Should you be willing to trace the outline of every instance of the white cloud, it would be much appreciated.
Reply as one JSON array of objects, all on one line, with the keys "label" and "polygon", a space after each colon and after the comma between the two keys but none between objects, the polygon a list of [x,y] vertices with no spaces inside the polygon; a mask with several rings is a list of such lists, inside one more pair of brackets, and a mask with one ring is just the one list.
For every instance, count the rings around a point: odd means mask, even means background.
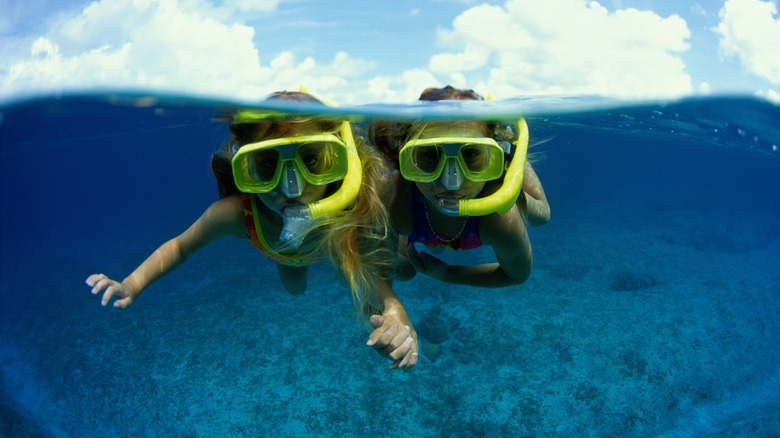
[{"label": "white cloud", "polygon": [[755,92],[756,96],[766,99],[776,105],[780,105],[780,94],[777,90],[771,89],[767,89],[769,90]]},{"label": "white cloud", "polygon": [[429,67],[432,72],[437,73],[445,73],[447,74],[455,72],[470,71],[483,67],[486,63],[490,54],[490,50],[475,44],[467,43],[462,53],[447,53],[434,55],[429,62]]},{"label": "white cloud", "polygon": [[533,94],[600,94],[627,97],[664,97],[690,93],[694,89],[679,54],[688,50],[689,31],[685,21],[675,15],[665,18],[651,12],[628,9],[610,12],[595,1],[579,0],[509,0],[502,6],[482,5],[470,7],[436,33],[441,53],[432,53],[427,67],[413,68],[398,74],[369,77],[375,62],[342,51],[307,58],[283,46],[273,53],[258,53],[254,29],[244,24],[253,16],[274,11],[283,0],[250,1],[246,0],[97,0],[40,37],[27,41],[28,56],[0,67],[0,95],[66,89],[139,88],[253,100],[280,89],[296,89],[301,82],[314,92],[344,104],[367,102],[408,102],[416,99],[424,88],[449,84],[503,97]]},{"label": "white cloud", "polygon": [[[80,14],[65,21],[45,37],[38,38],[31,44],[30,57],[18,61],[9,66],[6,73],[0,72],[0,95],[11,95],[32,92],[104,88],[142,88],[230,98],[258,99],[278,89],[296,89],[299,83],[305,83],[313,90],[348,89],[347,79],[364,73],[373,67],[372,62],[350,57],[346,52],[338,52],[329,64],[319,66],[312,57],[298,62],[292,52],[276,53],[268,65],[261,65],[261,57],[253,41],[254,28],[239,24],[226,24],[205,13],[216,10],[211,4],[197,0],[135,0],[131,2],[118,0],[100,0],[89,4]],[[220,9],[232,5],[238,10],[250,6],[249,2],[234,1],[222,3]],[[263,3],[268,8],[275,7],[277,0]]]},{"label": "white cloud", "polygon": [[[451,74],[460,72],[472,81],[475,89],[489,90],[498,96],[554,93],[577,94],[597,94],[627,97],[664,97],[688,94],[694,89],[679,54],[688,50],[690,33],[685,21],[677,15],[664,18],[652,12],[626,8],[612,13],[595,1],[577,0],[550,0],[543,2],[531,0],[508,0],[504,7],[482,5],[466,10],[454,20],[452,29],[439,31],[439,43],[457,51],[433,56],[430,68],[435,72]],[[485,68],[478,69],[480,62]]]},{"label": "white cloud", "polygon": [[775,84],[780,84],[780,20],[776,19],[777,9],[775,3],[756,0],[728,0],[720,12],[721,21],[715,30],[720,38],[720,51],[726,57],[738,57],[743,67],[750,72]]},{"label": "white cloud", "polygon": [[365,95],[359,100],[370,102],[408,102],[416,100],[425,88],[439,86],[441,82],[427,70],[419,69],[413,69],[404,72],[400,75],[396,76],[380,76],[370,79],[367,85]]}]

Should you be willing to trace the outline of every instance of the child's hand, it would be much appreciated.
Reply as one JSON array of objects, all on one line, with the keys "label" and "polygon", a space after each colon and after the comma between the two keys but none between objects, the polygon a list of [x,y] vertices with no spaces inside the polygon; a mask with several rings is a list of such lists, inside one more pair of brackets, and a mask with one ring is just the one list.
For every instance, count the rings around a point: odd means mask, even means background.
[{"label": "child's hand", "polygon": [[370,336],[367,345],[372,346],[381,355],[394,361],[388,368],[392,369],[399,368],[408,371],[416,365],[418,358],[418,347],[416,334],[405,312],[392,311],[387,311],[382,315],[371,315],[370,322],[375,329]]},{"label": "child's hand", "polygon": [[444,280],[449,265],[441,260],[426,252],[418,252],[414,246],[411,244],[407,250],[407,256],[410,263],[415,269],[417,271],[438,280]]},{"label": "child's hand", "polygon": [[114,295],[118,298],[112,305],[117,308],[125,308],[131,305],[134,299],[136,294],[132,293],[128,288],[121,283],[111,279],[103,274],[93,274],[86,279],[86,284],[92,287],[91,294],[98,294],[101,290],[106,289],[103,295],[101,303],[105,307]]}]

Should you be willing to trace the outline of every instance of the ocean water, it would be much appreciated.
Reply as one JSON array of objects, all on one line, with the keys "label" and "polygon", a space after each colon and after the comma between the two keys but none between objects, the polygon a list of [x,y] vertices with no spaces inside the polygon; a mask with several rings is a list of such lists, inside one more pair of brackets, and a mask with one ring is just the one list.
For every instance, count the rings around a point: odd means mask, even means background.
[{"label": "ocean water", "polygon": [[[102,308],[83,281],[97,271],[121,280],[160,244],[187,228],[218,195],[208,157],[229,138],[225,124],[213,120],[218,104],[191,100],[175,104],[84,95],[3,103],[0,115],[0,437],[417,436],[778,437],[780,425],[780,108],[744,96],[690,99],[675,103],[582,105],[585,99],[517,101],[527,107],[534,161],[553,211],[549,224],[529,230],[535,256],[533,272],[526,284],[498,290],[447,285],[422,277],[394,285],[420,334],[421,360],[411,372],[388,372],[387,363],[365,345],[368,333],[352,320],[349,298],[328,266],[313,266],[308,291],[297,298],[284,293],[273,265],[247,243],[231,238],[214,244],[145,291],[129,310]],[[449,255],[454,264],[491,259],[488,250]]]}]

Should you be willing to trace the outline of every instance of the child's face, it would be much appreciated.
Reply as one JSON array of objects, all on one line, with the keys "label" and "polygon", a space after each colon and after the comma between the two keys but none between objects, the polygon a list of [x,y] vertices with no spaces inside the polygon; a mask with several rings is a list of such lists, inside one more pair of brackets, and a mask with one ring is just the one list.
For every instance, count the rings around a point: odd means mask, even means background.
[{"label": "child's face", "polygon": [[[283,215],[283,212],[286,207],[297,205],[306,205],[323,199],[327,189],[327,185],[314,185],[301,178],[302,187],[300,196],[294,197],[289,197],[285,195],[281,189],[282,181],[273,191],[257,194],[261,201],[270,209],[279,215]],[[319,134],[322,132],[316,126],[296,124],[280,124],[284,135],[281,137],[292,137]]]},{"label": "child's face", "polygon": [[[460,186],[456,189],[448,189],[444,184],[441,177],[434,181],[429,183],[416,182],[417,187],[426,199],[437,208],[444,213],[450,215],[458,215],[450,212],[458,210],[458,202],[462,199],[474,199],[480,194],[485,186],[485,182],[475,182],[463,177]],[[474,132],[478,131],[484,134],[486,126],[477,122],[461,122],[456,125],[465,128],[469,128]],[[422,133],[422,137],[435,137],[436,134],[431,135],[426,131],[437,132],[432,130],[439,129],[447,124],[439,123],[431,123]]]}]

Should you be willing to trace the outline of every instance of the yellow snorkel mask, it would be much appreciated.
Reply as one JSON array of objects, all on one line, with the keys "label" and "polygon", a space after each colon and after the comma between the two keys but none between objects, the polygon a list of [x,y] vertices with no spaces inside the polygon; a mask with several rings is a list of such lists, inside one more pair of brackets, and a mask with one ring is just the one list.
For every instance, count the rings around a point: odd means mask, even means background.
[{"label": "yellow snorkel mask", "polygon": [[428,183],[438,180],[449,190],[457,190],[460,186],[463,177],[475,182],[493,181],[504,175],[503,184],[497,191],[483,198],[467,199],[460,199],[456,210],[440,206],[445,213],[467,216],[481,216],[496,212],[502,215],[509,211],[516,201],[521,189],[529,136],[526,122],[522,117],[516,124],[518,136],[514,155],[505,172],[505,156],[511,152],[508,143],[502,146],[492,138],[476,137],[454,133],[445,136],[410,140],[399,151],[399,165],[402,176],[409,181]]},{"label": "yellow snorkel mask", "polygon": [[348,148],[339,138],[332,134],[313,135],[282,138],[244,145],[236,151],[232,161],[234,179],[239,190],[248,193],[266,193],[276,189],[282,179],[283,190],[288,197],[297,197],[301,195],[302,187],[302,178],[312,185],[323,185],[332,183],[342,179],[346,176],[348,168]]},{"label": "yellow snorkel mask", "polygon": [[[353,203],[358,193],[362,180],[362,168],[349,121],[342,121],[338,130],[338,136],[328,133],[315,135],[281,138],[244,145],[234,151],[232,162],[233,177],[238,189],[246,193],[267,193],[278,188],[289,198],[301,196],[304,180],[313,185],[324,185],[343,180],[339,189],[329,197],[306,205],[290,206],[283,210],[283,228],[279,239],[297,248],[300,244],[304,235],[316,219],[343,210]],[[263,122],[265,114],[252,111],[240,112],[233,118],[241,123]]]}]

